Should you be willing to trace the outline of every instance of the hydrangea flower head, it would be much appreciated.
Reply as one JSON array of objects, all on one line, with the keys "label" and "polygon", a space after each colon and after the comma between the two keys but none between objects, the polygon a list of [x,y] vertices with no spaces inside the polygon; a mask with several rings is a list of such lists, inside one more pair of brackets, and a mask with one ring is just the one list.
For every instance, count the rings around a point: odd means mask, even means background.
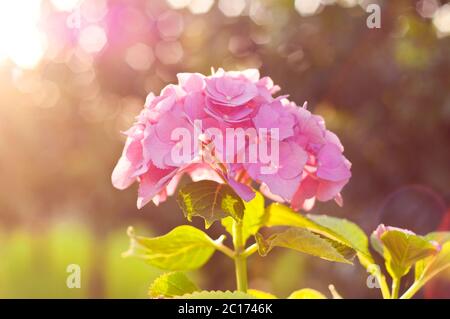
[{"label": "hydrangea flower head", "polygon": [[[208,77],[198,73],[178,73],[178,83],[166,86],[159,95],[149,94],[144,107],[131,128],[125,132],[127,138],[123,152],[112,174],[112,184],[119,189],[125,189],[135,182],[139,183],[138,204],[139,209],[151,201],[158,204],[174,193],[178,182],[185,173],[195,181],[207,179],[229,184],[241,198],[247,201],[254,197],[254,187],[258,186],[265,195],[277,201],[290,203],[294,209],[310,208],[315,200],[324,201],[335,199],[339,205],[342,201],[340,193],[351,177],[351,164],[343,155],[343,147],[337,136],[326,128],[323,118],[288,100],[286,96],[274,96],[279,89],[269,77],[260,78],[258,70],[253,69],[228,72],[221,69]],[[240,141],[236,132],[245,135]],[[183,153],[181,157],[173,155]]]}]

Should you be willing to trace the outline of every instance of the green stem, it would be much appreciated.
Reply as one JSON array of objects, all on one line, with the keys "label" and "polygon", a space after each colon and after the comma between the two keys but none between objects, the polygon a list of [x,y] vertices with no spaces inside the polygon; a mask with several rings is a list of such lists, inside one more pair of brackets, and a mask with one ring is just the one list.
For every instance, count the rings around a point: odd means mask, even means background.
[{"label": "green stem", "polygon": [[233,226],[233,241],[235,252],[234,258],[236,275],[237,289],[238,291],[247,292],[248,287],[247,280],[247,259],[246,261],[247,256],[244,254],[245,250],[245,243],[242,234],[242,222],[234,221]]},{"label": "green stem", "polygon": [[333,298],[334,299],[343,299],[343,298],[337,291],[334,285],[330,284],[328,287]]},{"label": "green stem", "polygon": [[392,295],[392,299],[398,299],[400,284],[400,278],[393,278],[392,285],[392,292],[391,297]]},{"label": "green stem", "polygon": [[244,256],[247,257],[248,257],[254,253],[258,251],[258,247],[256,243],[246,248],[244,252]]},{"label": "green stem", "polygon": [[232,259],[234,259],[234,252],[229,248],[223,244],[223,240],[224,241],[226,237],[225,235],[221,235],[217,240],[212,241],[212,243],[215,247],[216,249],[220,251],[227,256]]},{"label": "green stem", "polygon": [[375,276],[380,286],[381,291],[382,293],[383,299],[390,299],[391,297],[389,289],[389,286],[387,285],[385,277],[382,275],[380,271],[375,272]]},{"label": "green stem", "polygon": [[246,258],[244,257],[236,257],[235,261],[236,275],[237,285],[237,289],[238,291],[247,292],[248,287],[247,282],[247,269]]},{"label": "green stem", "polygon": [[409,289],[399,298],[402,299],[409,299],[413,297],[418,291],[418,290],[422,288],[423,284],[424,283],[420,280],[416,281],[409,287]]}]

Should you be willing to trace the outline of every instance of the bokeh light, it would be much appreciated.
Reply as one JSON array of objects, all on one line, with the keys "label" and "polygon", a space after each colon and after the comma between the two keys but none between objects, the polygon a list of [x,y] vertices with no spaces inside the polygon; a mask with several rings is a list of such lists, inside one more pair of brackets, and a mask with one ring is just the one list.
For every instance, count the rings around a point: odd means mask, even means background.
[{"label": "bokeh light", "polygon": [[439,7],[439,3],[438,0],[420,0],[419,2],[418,0],[416,7],[418,12],[422,17],[427,18],[432,18],[435,13]]},{"label": "bokeh light", "polygon": [[177,9],[181,9],[186,7],[190,4],[191,0],[167,0],[167,2],[172,8]]},{"label": "bokeh light", "polygon": [[39,29],[37,25],[40,17],[41,4],[41,0],[19,0],[15,1],[0,1],[0,58],[9,58],[18,66],[24,68],[32,68],[36,66],[44,56],[46,49],[46,37]]},{"label": "bokeh light", "polygon": [[183,49],[181,44],[177,41],[160,41],[156,46],[156,55],[160,61],[164,64],[175,64],[180,62],[183,57]]},{"label": "bokeh light", "polygon": [[125,60],[129,66],[136,70],[142,70],[140,71],[148,70],[151,66],[153,62],[154,58],[152,48],[143,43],[138,43],[127,49],[126,53]]},{"label": "bokeh light", "polygon": [[79,41],[80,46],[88,53],[95,53],[101,51],[107,42],[107,37],[103,28],[97,25],[90,25],[82,30],[80,34]]},{"label": "bokeh light", "polygon": [[94,23],[101,21],[104,18],[107,13],[108,9],[107,4],[107,0],[97,0],[93,1],[83,1],[81,5],[79,6],[80,12],[82,16],[87,22]]},{"label": "bokeh light", "polygon": [[310,16],[316,14],[319,10],[321,6],[321,0],[295,0],[295,7],[298,12],[303,16]]},{"label": "bokeh light", "polygon": [[79,6],[82,0],[51,0],[51,4],[52,3],[56,10],[60,11],[64,11],[71,12]]},{"label": "bokeh light", "polygon": [[223,13],[223,14],[229,17],[236,17],[242,14],[247,5],[246,0],[219,0],[218,6]]},{"label": "bokeh light", "polygon": [[433,18],[433,23],[436,28],[438,31],[440,36],[446,36],[450,35],[450,4],[446,4],[441,7],[435,11]]},{"label": "bokeh light", "polygon": [[157,24],[158,29],[162,37],[167,38],[176,38],[180,36],[183,31],[184,26],[183,21],[183,17],[178,13],[174,11],[166,11],[158,17]]},{"label": "bokeh light", "polygon": [[191,13],[196,14],[202,14],[206,13],[211,9],[214,4],[214,0],[190,0],[188,7]]}]

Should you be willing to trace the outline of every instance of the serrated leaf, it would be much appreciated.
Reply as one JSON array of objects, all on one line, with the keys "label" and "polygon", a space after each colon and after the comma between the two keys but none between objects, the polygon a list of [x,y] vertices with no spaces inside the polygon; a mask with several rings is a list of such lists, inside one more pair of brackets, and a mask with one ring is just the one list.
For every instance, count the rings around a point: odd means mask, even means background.
[{"label": "serrated leaf", "polygon": [[288,298],[289,299],[327,299],[325,295],[316,290],[308,288],[304,288],[293,292],[291,294]]},{"label": "serrated leaf", "polygon": [[238,291],[201,291],[199,292],[195,292],[191,294],[186,294],[182,296],[177,296],[176,299],[256,299],[256,298],[246,293]]},{"label": "serrated leaf", "polygon": [[311,255],[319,257],[326,260],[350,264],[353,264],[350,260],[354,254],[354,250],[335,241],[330,240],[303,228],[298,228],[292,227],[283,232],[272,235],[268,239],[264,239],[260,233],[256,234],[255,238],[258,245],[258,250],[261,255],[265,256],[275,247],[281,247],[288,248]]},{"label": "serrated leaf", "polygon": [[130,238],[130,249],[122,255],[125,257],[134,257],[139,258],[151,265],[166,270],[190,270],[199,268],[209,260],[215,250],[212,239],[204,232],[194,227],[187,225],[177,227],[161,237],[148,238],[135,235],[131,226],[128,231],[128,235]]},{"label": "serrated leaf", "polygon": [[310,219],[319,224],[330,229],[347,240],[356,251],[357,249],[357,255],[360,262],[365,268],[369,268],[370,266],[374,264],[374,260],[369,250],[369,241],[367,236],[363,230],[359,226],[352,222],[348,220],[329,216],[325,215],[307,215]]},{"label": "serrated leaf", "polygon": [[[275,203],[268,206],[265,211],[265,220],[264,225],[269,227],[274,226],[291,226],[308,230],[330,240],[333,244],[335,246],[347,254],[351,254],[355,255],[356,251],[351,242],[341,235],[333,230],[318,223],[294,211],[290,208],[284,205],[277,203]],[[349,256],[350,260],[354,256]]]},{"label": "serrated leaf", "polygon": [[236,220],[241,220],[243,216],[245,207],[243,201],[230,186],[212,181],[204,180],[187,184],[180,189],[177,197],[177,201],[187,219],[191,221],[193,216],[199,216],[205,219],[205,228],[209,228],[214,222],[223,218],[230,216]]},{"label": "serrated leaf", "polygon": [[248,289],[247,292],[250,295],[258,299],[278,299],[276,296],[270,293],[254,289]]},{"label": "serrated leaf", "polygon": [[176,296],[180,296],[186,294],[192,293],[200,289],[182,272],[171,272],[169,273],[165,273],[156,279],[154,281],[150,287],[148,293],[151,298],[156,298],[160,297],[171,298]]},{"label": "serrated leaf", "polygon": [[332,239],[350,247],[351,247],[351,243],[345,238],[329,228],[321,225],[314,221],[306,217],[286,206],[279,203],[273,203],[266,208],[265,221],[264,225],[269,227],[276,226],[291,226],[300,228],[304,228],[328,238]]},{"label": "serrated leaf", "polygon": [[[258,192],[255,192],[256,194],[254,198],[251,201],[247,202],[244,201],[245,208],[243,217],[242,222],[242,234],[244,243],[250,236],[255,235],[263,224],[264,222],[265,211],[264,206],[264,198],[262,194]],[[222,219],[222,225],[224,226],[228,233],[232,234],[232,230],[233,220],[231,216],[226,218]]]},{"label": "serrated leaf", "polygon": [[407,274],[413,264],[420,260],[433,255],[437,253],[437,248],[428,240],[424,237],[397,230],[390,230],[383,233],[380,238],[382,244],[383,254],[386,263],[386,267],[390,275],[394,278],[401,278]]}]

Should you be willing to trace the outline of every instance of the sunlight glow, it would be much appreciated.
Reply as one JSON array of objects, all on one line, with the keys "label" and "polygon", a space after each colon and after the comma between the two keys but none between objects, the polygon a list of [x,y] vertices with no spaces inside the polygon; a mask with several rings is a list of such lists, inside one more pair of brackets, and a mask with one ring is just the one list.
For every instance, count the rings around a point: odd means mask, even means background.
[{"label": "sunlight glow", "polygon": [[445,4],[436,11],[433,18],[433,23],[439,33],[439,36],[442,37],[450,35],[450,4]]},{"label": "sunlight glow", "polygon": [[167,0],[167,3],[174,9],[181,9],[187,6],[188,6],[191,1],[189,0]]},{"label": "sunlight glow", "polygon": [[80,5],[81,0],[51,0],[52,3],[55,8],[60,11],[65,11],[69,12],[72,11]]},{"label": "sunlight glow", "polygon": [[37,24],[40,18],[41,0],[17,0],[13,1],[0,1],[0,59],[8,58],[21,68],[28,69],[32,69],[39,63],[43,56],[46,49],[46,39],[44,34],[38,29]]},{"label": "sunlight glow", "polygon": [[295,7],[298,12],[303,16],[309,16],[313,15],[317,13],[321,5],[321,0],[296,0],[295,3]]},{"label": "sunlight glow", "polygon": [[81,48],[85,51],[89,53],[95,53],[101,51],[107,42],[107,37],[103,28],[97,25],[90,25],[81,31],[79,41]]},{"label": "sunlight glow", "polygon": [[188,7],[191,13],[196,14],[202,14],[206,13],[210,10],[214,3],[214,0],[191,0]]},{"label": "sunlight glow", "polygon": [[154,58],[152,48],[148,46],[143,43],[138,43],[127,49],[125,57],[125,60],[130,67],[136,70],[145,70],[149,69],[153,62]]},{"label": "sunlight glow", "polygon": [[242,14],[247,4],[245,0],[219,0],[219,8],[223,13],[225,15],[229,17],[236,17]]}]

